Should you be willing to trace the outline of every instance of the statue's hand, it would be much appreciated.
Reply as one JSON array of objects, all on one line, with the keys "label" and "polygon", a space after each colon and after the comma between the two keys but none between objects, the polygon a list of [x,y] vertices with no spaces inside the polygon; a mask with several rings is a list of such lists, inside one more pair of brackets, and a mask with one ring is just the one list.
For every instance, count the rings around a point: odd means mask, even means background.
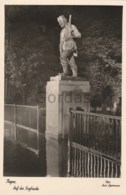
[{"label": "statue's hand", "polygon": [[73,38],[75,37],[75,33],[72,29],[71,34]]}]

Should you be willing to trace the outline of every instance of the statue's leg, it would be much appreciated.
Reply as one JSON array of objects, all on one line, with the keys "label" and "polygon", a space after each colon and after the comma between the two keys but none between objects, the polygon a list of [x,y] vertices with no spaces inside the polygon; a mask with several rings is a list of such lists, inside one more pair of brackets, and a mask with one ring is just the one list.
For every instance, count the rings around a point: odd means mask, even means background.
[{"label": "statue's leg", "polygon": [[77,77],[78,76],[77,67],[74,56],[72,55],[69,60],[70,67],[72,71],[73,75],[73,77]]},{"label": "statue's leg", "polygon": [[68,61],[67,56],[68,58],[68,52],[67,51],[63,51],[60,56],[61,66],[62,64],[63,71],[62,75],[68,75]]}]

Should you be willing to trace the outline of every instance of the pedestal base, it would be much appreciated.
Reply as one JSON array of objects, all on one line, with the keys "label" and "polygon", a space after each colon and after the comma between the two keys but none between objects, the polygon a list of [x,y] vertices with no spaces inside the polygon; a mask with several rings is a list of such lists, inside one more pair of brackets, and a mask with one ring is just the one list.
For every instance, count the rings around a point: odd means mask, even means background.
[{"label": "pedestal base", "polygon": [[90,109],[90,102],[89,98],[90,88],[89,82],[84,80],[83,78],[66,77],[59,75],[55,77],[51,77],[50,81],[47,83],[46,90],[46,134],[50,135],[51,137],[60,138],[67,138],[69,133],[69,110],[72,109],[77,109],[78,107],[84,110],[85,111],[89,111]]}]

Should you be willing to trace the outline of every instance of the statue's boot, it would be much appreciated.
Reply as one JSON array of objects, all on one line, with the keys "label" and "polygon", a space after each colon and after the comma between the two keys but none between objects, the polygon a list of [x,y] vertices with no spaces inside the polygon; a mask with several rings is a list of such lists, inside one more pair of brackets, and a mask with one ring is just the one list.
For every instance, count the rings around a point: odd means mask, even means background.
[{"label": "statue's boot", "polygon": [[59,75],[64,76],[68,76],[68,74],[63,73],[59,73]]},{"label": "statue's boot", "polygon": [[63,73],[60,73],[60,75],[64,76],[68,76],[69,75],[68,70],[68,64],[63,63],[65,64],[63,64],[62,62]]}]

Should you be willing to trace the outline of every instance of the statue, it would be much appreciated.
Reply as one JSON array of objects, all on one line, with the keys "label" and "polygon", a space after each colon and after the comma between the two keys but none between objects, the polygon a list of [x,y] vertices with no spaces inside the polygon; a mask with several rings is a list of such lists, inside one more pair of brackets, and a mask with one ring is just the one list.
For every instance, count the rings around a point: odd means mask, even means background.
[{"label": "statue", "polygon": [[77,57],[77,47],[76,43],[74,39],[77,38],[81,38],[81,34],[78,30],[75,25],[71,24],[71,14],[69,17],[69,22],[67,22],[67,20],[64,15],[62,15],[58,17],[57,20],[62,29],[60,35],[60,43],[59,47],[60,55],[60,59],[63,70],[63,73],[61,75],[65,76],[69,76],[68,73],[68,65],[70,65],[71,70],[73,75],[71,76],[76,77],[78,76],[77,66],[74,57]]}]

